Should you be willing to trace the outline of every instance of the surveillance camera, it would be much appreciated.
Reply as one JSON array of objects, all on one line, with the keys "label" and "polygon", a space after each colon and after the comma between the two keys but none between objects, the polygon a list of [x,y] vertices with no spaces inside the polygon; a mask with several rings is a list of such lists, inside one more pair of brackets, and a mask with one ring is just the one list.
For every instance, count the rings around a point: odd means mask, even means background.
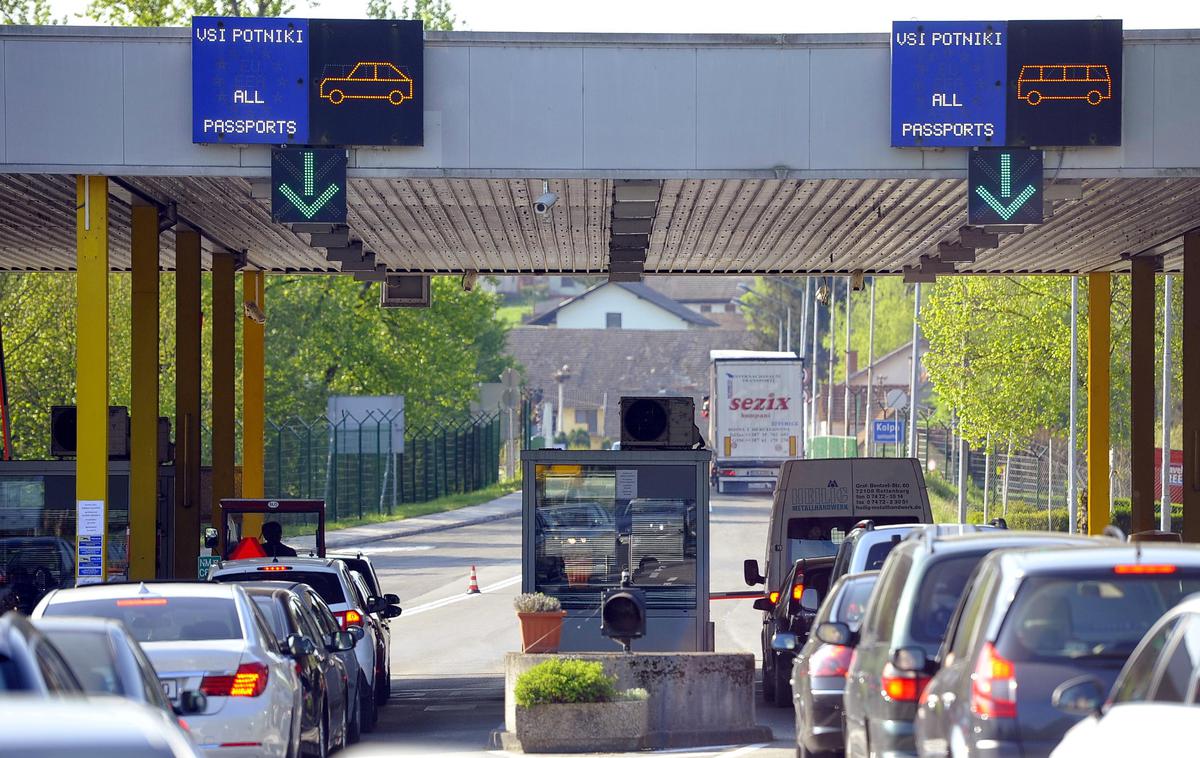
[{"label": "surveillance camera", "polygon": [[546,191],[536,199],[533,205],[535,213],[541,216],[546,216],[551,208],[558,201],[558,196],[555,192]]}]

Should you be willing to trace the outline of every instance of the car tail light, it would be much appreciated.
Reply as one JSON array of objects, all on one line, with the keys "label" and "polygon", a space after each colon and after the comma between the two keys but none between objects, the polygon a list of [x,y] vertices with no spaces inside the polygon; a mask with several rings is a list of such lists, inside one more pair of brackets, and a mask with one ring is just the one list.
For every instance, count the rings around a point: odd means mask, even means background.
[{"label": "car tail light", "polygon": [[213,675],[205,676],[202,680],[200,688],[204,694],[210,696],[257,697],[264,692],[267,684],[269,672],[265,665],[256,662],[241,664],[235,673],[231,675]]},{"label": "car tail light", "polygon": [[271,572],[278,572],[291,571],[293,567],[289,566],[272,564],[272,565],[263,566],[257,567],[256,571]]},{"label": "car tail light", "polygon": [[881,677],[881,690],[884,697],[891,701],[917,703],[930,679],[920,672],[899,670],[889,662],[884,667]]},{"label": "car tail light", "polygon": [[781,593],[778,591],[771,591],[768,595],[768,599],[772,606],[778,603]]},{"label": "car tail light", "polygon": [[730,470],[721,470],[720,473],[721,476],[732,477],[737,476],[736,470]]},{"label": "car tail light", "polygon": [[342,631],[348,631],[349,626],[362,626],[363,616],[357,611],[353,609],[333,613],[337,618],[341,626]]},{"label": "car tail light", "polygon": [[1016,718],[1016,689],[1015,668],[1013,663],[1002,657],[996,652],[992,644],[988,642],[981,652],[972,677],[971,704],[972,712],[984,718]]},{"label": "car tail light", "polygon": [[1155,575],[1174,574],[1177,570],[1176,565],[1162,564],[1124,564],[1114,566],[1114,573],[1121,575]]},{"label": "car tail light", "polygon": [[186,732],[191,733],[190,725],[183,718],[179,718],[178,723],[182,729]]},{"label": "car tail light", "polygon": [[853,648],[837,645],[822,645],[809,657],[808,666],[810,676],[817,677],[828,677],[845,676],[849,669],[853,653]]},{"label": "car tail light", "polygon": [[798,581],[792,585],[792,599],[797,601],[802,598],[805,587],[803,581]]}]

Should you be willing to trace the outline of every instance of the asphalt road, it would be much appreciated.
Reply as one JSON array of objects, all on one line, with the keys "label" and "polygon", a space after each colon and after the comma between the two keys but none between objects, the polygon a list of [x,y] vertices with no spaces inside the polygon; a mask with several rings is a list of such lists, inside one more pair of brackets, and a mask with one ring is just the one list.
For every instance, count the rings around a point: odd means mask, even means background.
[{"label": "asphalt road", "polygon": [[[393,700],[383,710],[378,729],[347,755],[504,755],[489,747],[490,732],[503,724],[503,654],[519,649],[519,637],[511,600],[520,592],[520,518],[515,518],[365,545],[363,551],[370,554],[386,591],[398,593],[405,613],[392,623]],[[712,591],[745,591],[741,563],[746,557],[762,560],[770,503],[768,497],[714,497],[710,523]],[[719,600],[710,605],[718,652],[753,652],[759,658],[760,617],[748,600]],[[793,754],[791,712],[764,706],[758,703],[758,721],[771,727],[777,739],[771,745],[723,746],[689,752],[672,752],[671,756],[751,756],[766,758]],[[476,568],[481,594],[467,595],[471,566]]]}]

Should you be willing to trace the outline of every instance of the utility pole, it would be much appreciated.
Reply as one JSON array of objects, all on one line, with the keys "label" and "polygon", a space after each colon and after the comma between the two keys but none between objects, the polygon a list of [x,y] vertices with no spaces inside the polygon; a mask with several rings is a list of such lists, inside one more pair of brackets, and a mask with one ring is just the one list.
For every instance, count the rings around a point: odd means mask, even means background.
[{"label": "utility pole", "polygon": [[1171,512],[1172,500],[1170,492],[1171,413],[1172,407],[1171,393],[1173,364],[1172,346],[1173,334],[1172,291],[1173,277],[1167,273],[1164,278],[1164,307],[1162,377],[1162,429],[1160,471],[1161,484],[1160,529],[1164,531],[1170,531],[1172,527]]},{"label": "utility pole", "polygon": [[832,414],[833,402],[832,391],[834,384],[834,357],[835,351],[834,318],[836,302],[836,280],[830,277],[830,297],[828,306],[829,314],[829,328],[830,344],[828,352],[827,399],[827,431],[831,436],[833,431],[832,420]]},{"label": "utility pole", "polygon": [[871,281],[869,313],[868,358],[867,375],[866,404],[866,435],[868,456],[873,456],[875,452],[875,444],[873,440],[873,421],[874,417],[873,396],[874,340],[875,307],[876,293],[876,277],[873,276]]},{"label": "utility pole", "polygon": [[850,437],[850,362],[849,358],[851,350],[851,307],[852,281],[851,276],[846,276],[846,301],[845,356],[844,364],[845,372],[844,407],[844,436]]},{"label": "utility pole", "polygon": [[818,349],[819,345],[818,339],[819,331],[819,310],[820,304],[815,292],[812,301],[812,345],[810,367],[811,390],[810,395],[810,440],[817,435],[818,369],[817,362],[819,353]]},{"label": "utility pole", "polygon": [[1077,464],[1077,400],[1078,312],[1078,276],[1072,276],[1071,282],[1070,341],[1069,412],[1067,496],[1068,500],[1068,533],[1075,533],[1077,529],[1078,496],[1076,470]]},{"label": "utility pole", "polygon": [[918,281],[914,286],[914,312],[912,338],[910,387],[908,420],[909,424],[908,458],[917,458],[918,437],[915,421],[917,417],[918,403],[917,397],[918,385],[918,371],[920,331],[919,324],[919,319],[921,300],[921,285]]},{"label": "utility pole", "polygon": [[[802,310],[800,328],[799,355],[802,361],[802,365],[811,368],[811,362],[807,353],[807,332],[809,317],[809,300],[811,292],[811,277],[806,277],[802,303]],[[806,457],[809,447],[809,440],[808,433],[810,420],[809,415],[810,405],[804,401],[803,372],[802,368],[801,382],[802,431],[801,435],[804,441],[803,453]],[[795,289],[794,285],[788,284],[789,288]]]},{"label": "utility pole", "polygon": [[985,460],[983,498],[983,523],[988,523],[991,480],[992,460],[991,455],[992,449],[990,431],[985,438]]},{"label": "utility pole", "polygon": [[958,513],[958,524],[967,523],[967,460],[969,447],[961,428],[962,419],[958,417],[958,470],[957,475],[958,495],[957,499]]}]

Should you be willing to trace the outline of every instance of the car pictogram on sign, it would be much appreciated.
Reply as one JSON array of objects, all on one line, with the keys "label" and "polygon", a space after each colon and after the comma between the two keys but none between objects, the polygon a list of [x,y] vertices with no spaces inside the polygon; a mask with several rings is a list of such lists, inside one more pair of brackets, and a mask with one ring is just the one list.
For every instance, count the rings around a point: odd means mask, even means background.
[{"label": "car pictogram on sign", "polygon": [[1098,106],[1104,101],[1112,99],[1112,77],[1107,65],[1022,65],[1018,78],[1017,97],[1032,106],[1051,100],[1085,100],[1089,105]]},{"label": "car pictogram on sign", "polygon": [[413,98],[413,80],[390,62],[358,62],[346,76],[326,76],[319,82],[319,96],[336,106],[347,100],[385,100],[396,107]]}]

